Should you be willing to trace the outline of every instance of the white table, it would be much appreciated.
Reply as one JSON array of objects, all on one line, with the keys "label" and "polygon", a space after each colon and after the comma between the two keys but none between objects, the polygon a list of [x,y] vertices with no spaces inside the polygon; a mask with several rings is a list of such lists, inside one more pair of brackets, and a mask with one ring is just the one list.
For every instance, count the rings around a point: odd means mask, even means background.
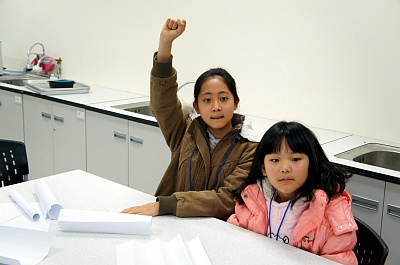
[{"label": "white table", "polygon": [[[226,264],[305,264],[313,265],[337,264],[329,260],[271,239],[244,229],[235,226],[214,218],[178,218],[174,216],[159,216],[152,219],[152,236],[146,236],[92,233],[72,233],[59,231],[57,221],[51,221],[50,230],[56,234],[52,247],[47,256],[40,264],[55,264],[59,265],[66,264],[97,264],[116,264],[116,245],[133,240],[145,243],[157,238],[169,242],[179,233],[184,240],[190,240],[198,236],[213,265]],[[98,210],[119,211],[128,207],[154,201],[155,197],[79,170],[77,170],[44,178],[65,209]],[[0,188],[0,203],[11,203],[8,193],[10,189],[16,189],[27,201],[37,201],[34,191],[34,185],[35,179],[21,184]]]}]

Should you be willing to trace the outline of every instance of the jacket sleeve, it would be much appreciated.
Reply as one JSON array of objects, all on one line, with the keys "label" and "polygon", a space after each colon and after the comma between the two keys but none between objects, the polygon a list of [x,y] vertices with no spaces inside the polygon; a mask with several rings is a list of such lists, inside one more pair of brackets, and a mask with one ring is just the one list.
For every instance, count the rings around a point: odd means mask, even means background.
[{"label": "jacket sleeve", "polygon": [[230,174],[225,177],[223,182],[216,191],[214,190],[193,191],[185,192],[176,192],[177,203],[176,216],[182,217],[197,216],[210,216],[225,220],[234,212],[234,204],[233,196],[231,192],[239,187],[245,180],[250,170],[256,145],[256,143],[248,142],[241,142],[243,151],[237,164]]},{"label": "jacket sleeve", "polygon": [[351,211],[351,202],[348,201],[345,196],[340,196],[339,198],[330,202],[335,205],[328,208],[325,213],[326,220],[329,225],[327,226],[326,240],[320,251],[320,255],[326,258],[343,264],[354,265],[358,264],[356,257],[353,251],[353,249],[357,242],[356,231],[358,228]]},{"label": "jacket sleeve", "polygon": [[[355,245],[357,240],[355,231],[350,232],[340,235],[335,235],[331,236],[324,246],[321,252],[320,256],[337,262],[342,264],[349,265],[357,265],[358,263],[357,259],[353,251]],[[324,251],[328,249],[332,251]],[[335,251],[331,250],[335,249]]]},{"label": "jacket sleeve", "polygon": [[235,213],[228,218],[227,222],[249,230],[263,235],[267,235],[268,228],[267,221],[268,223],[267,214],[266,201],[264,196],[256,184],[252,184],[246,189],[242,192],[242,196],[245,203],[242,205],[236,202],[235,209]]},{"label": "jacket sleeve", "polygon": [[156,119],[167,143],[167,144],[172,152],[178,148],[187,126],[187,121],[183,114],[181,103],[177,95],[177,72],[172,66],[172,57],[167,63],[159,63],[156,59],[156,52],[153,58],[153,66],[150,81],[150,108]]}]

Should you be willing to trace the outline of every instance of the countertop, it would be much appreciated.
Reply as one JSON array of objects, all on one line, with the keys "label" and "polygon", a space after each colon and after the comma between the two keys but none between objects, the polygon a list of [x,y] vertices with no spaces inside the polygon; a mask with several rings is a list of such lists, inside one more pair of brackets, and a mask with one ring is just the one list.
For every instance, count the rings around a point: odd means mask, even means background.
[{"label": "countertop", "polygon": [[[44,98],[67,104],[77,105],[88,110],[96,111],[115,116],[155,126],[157,126],[157,122],[154,117],[122,110],[112,106],[149,101],[150,96],[116,90],[90,85],[90,93],[82,94],[54,95],[45,96],[39,95],[24,87],[0,83],[0,89],[22,93]],[[367,176],[400,184],[400,172],[383,168],[368,165],[348,160],[335,157],[335,155],[367,143],[379,143],[393,146],[400,147],[400,143],[396,143],[354,135],[350,133],[335,131],[312,127],[308,127],[315,133],[321,144],[329,160],[340,165],[342,165],[356,172]],[[261,137],[265,131],[278,121],[250,115],[246,115],[246,118],[251,120],[253,128]]]},{"label": "countertop", "polygon": [[[212,265],[237,264],[310,264],[320,265],[337,263],[298,248],[276,241],[264,236],[217,219],[204,217],[180,218],[169,215],[152,217],[152,234],[148,236],[136,235],[66,232],[60,231],[57,220],[51,220],[49,231],[54,233],[54,238],[49,254],[38,264],[56,264],[60,265],[67,264],[117,264],[117,257],[116,246],[133,240],[142,243],[148,243],[155,239],[158,239],[169,242],[178,235],[188,241],[198,236]],[[68,172],[43,178],[57,198],[64,209],[119,212],[123,209],[135,205],[139,205],[155,201],[155,197],[116,183],[79,170]],[[34,185],[37,180],[33,180],[5,187],[0,189],[0,203],[12,203],[8,194],[11,189],[18,191],[28,202],[38,202],[34,190]]]}]

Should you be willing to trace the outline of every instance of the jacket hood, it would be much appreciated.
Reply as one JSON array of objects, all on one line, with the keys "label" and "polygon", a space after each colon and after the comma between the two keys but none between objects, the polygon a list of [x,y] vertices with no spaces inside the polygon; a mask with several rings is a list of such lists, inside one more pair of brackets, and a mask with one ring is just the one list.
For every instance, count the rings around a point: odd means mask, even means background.
[{"label": "jacket hood", "polygon": [[[242,137],[247,139],[252,142],[260,142],[261,138],[261,136],[254,130],[252,126],[252,122],[250,119],[246,119],[244,115],[236,113],[235,114],[233,119],[239,121],[242,125],[242,129],[240,133]],[[182,103],[182,109],[184,116],[193,120],[199,117],[200,115],[196,113],[195,109],[194,108],[191,104],[187,103]]]}]

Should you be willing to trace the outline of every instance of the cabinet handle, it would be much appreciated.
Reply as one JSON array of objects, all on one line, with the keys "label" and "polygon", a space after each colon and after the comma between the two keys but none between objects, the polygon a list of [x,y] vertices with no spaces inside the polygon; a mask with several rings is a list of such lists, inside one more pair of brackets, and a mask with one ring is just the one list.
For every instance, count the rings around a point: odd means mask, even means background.
[{"label": "cabinet handle", "polygon": [[130,141],[136,144],[143,145],[143,139],[141,138],[136,137],[132,136],[130,136]]},{"label": "cabinet handle", "polygon": [[51,119],[51,114],[43,112],[41,114],[42,117],[46,118]]},{"label": "cabinet handle", "polygon": [[117,132],[114,131],[114,137],[121,139],[126,140],[126,134],[121,133]]},{"label": "cabinet handle", "polygon": [[393,205],[389,204],[388,203],[387,214],[395,217],[400,218],[400,207]]},{"label": "cabinet handle", "polygon": [[375,211],[379,211],[378,210],[379,201],[374,200],[363,197],[353,194],[352,195],[352,202],[353,204],[358,206],[364,208]]},{"label": "cabinet handle", "polygon": [[64,122],[64,118],[63,117],[54,115],[54,120],[62,123]]},{"label": "cabinet handle", "polygon": [[0,101],[0,108],[2,105],[2,101]]}]

